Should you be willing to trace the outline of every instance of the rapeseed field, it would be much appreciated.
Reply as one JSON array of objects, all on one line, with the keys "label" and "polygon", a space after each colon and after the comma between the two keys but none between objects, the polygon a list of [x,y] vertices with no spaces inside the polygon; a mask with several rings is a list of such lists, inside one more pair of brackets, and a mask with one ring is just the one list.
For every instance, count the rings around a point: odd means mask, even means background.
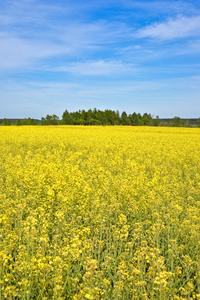
[{"label": "rapeseed field", "polygon": [[200,129],[145,127],[110,127],[58,126],[14,127],[0,127],[0,291],[0,299],[71,299],[75,300],[90,299],[140,299],[200,299]]}]

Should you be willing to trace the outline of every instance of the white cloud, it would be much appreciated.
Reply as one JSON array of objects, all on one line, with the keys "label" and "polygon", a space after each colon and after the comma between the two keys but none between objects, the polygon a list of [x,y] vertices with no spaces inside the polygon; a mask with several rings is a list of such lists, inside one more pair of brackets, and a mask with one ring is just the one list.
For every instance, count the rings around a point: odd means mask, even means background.
[{"label": "white cloud", "polygon": [[160,23],[155,23],[153,24],[140,29],[137,33],[136,36],[140,38],[150,38],[162,40],[170,40],[180,38],[184,38],[192,36],[199,36],[200,34],[200,16],[186,17],[181,16],[174,19],[169,19],[168,21]]},{"label": "white cloud", "polygon": [[50,41],[46,41],[42,42],[38,40],[30,40],[14,37],[6,33],[0,33],[0,45],[1,43],[0,52],[0,59],[1,71],[7,69],[11,69],[29,67],[33,63],[42,58],[47,58],[51,56],[59,55],[64,53],[68,53],[72,50],[65,45],[58,45]]},{"label": "white cloud", "polygon": [[[10,32],[5,30],[0,33],[0,60],[1,70],[12,69],[20,69],[34,67],[36,70],[39,63],[41,69],[41,59],[56,57],[58,66],[59,64],[60,55],[66,54],[65,58],[77,57],[79,55],[83,56],[97,55],[99,51],[109,51],[113,47],[113,43],[117,43],[127,35],[130,35],[128,27],[120,23],[111,23],[100,20],[92,23],[83,23],[73,22],[68,25],[52,24],[50,30],[46,32],[41,30],[36,34],[36,32],[31,32],[30,27],[26,32],[25,36],[17,33],[17,29]],[[80,70],[87,66],[85,65],[71,65],[71,72],[83,74],[89,73],[93,74],[97,72],[95,69],[100,73],[104,74],[103,67],[108,73],[110,68],[123,69],[122,65],[116,67],[116,63],[109,65],[111,63],[106,63],[102,61],[97,62],[98,66],[96,66],[94,62],[89,64],[87,63],[88,67],[88,71]],[[130,66],[126,66],[126,70],[130,69]]]},{"label": "white cloud", "polygon": [[58,67],[54,69],[54,71],[65,72],[74,73],[72,74],[79,75],[112,75],[110,74],[118,75],[122,75],[122,73],[129,73],[138,71],[133,64],[128,64],[118,61],[110,61],[98,60],[96,61],[91,61],[81,62],[69,64],[66,66]]}]

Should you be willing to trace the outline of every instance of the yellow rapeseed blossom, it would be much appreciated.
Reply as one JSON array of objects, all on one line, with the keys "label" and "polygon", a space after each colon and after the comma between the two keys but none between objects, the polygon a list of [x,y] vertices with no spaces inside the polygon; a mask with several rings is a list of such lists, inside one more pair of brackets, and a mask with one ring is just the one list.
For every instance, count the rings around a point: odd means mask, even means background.
[{"label": "yellow rapeseed blossom", "polygon": [[200,129],[182,128],[125,127],[121,126],[110,127],[58,126],[2,127],[0,129],[0,268],[0,300],[7,299],[71,299],[75,300],[90,299],[96,300],[139,299],[200,299]]}]

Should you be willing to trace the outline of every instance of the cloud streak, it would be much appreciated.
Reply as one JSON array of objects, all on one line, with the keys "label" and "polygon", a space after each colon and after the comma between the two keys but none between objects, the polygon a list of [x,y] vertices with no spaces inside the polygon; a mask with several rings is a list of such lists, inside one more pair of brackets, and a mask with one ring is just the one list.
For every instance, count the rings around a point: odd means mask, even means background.
[{"label": "cloud streak", "polygon": [[97,76],[105,75],[103,76],[109,75],[113,75],[120,76],[125,73],[133,73],[138,72],[138,70],[133,64],[129,64],[118,61],[109,61],[100,60],[96,61],[92,61],[80,62],[69,64],[65,66],[58,67],[52,70],[59,72],[66,72],[71,73],[75,75]]},{"label": "cloud streak", "polygon": [[200,37],[200,16],[186,17],[181,16],[174,19],[169,19],[169,20],[165,22],[157,23],[157,22],[153,24],[140,29],[137,33],[135,37],[142,38],[148,38],[157,39],[162,41],[166,40],[170,40],[182,38],[193,37],[197,36]]},{"label": "cloud streak", "polygon": [[[59,0],[55,1],[41,0],[8,0],[0,2],[0,74],[1,78],[0,91],[1,112],[3,117],[12,117],[9,111],[21,113],[26,106],[26,113],[22,117],[31,116],[28,112],[28,106],[38,118],[46,113],[56,113],[60,116],[65,108],[73,110],[92,107],[134,110],[134,104],[142,112],[142,107],[151,108],[151,104],[155,102],[155,111],[148,111],[156,115],[156,104],[176,98],[179,92],[181,97],[192,94],[195,100],[199,97],[198,81],[191,80],[192,76],[199,76],[198,64],[200,52],[200,14],[198,1],[176,0],[166,0],[160,1],[154,0],[104,0],[96,2],[92,0],[85,1],[77,0]],[[191,76],[190,80],[183,80]],[[168,104],[162,107],[168,108]]]},{"label": "cloud streak", "polygon": [[8,70],[22,69],[32,66],[34,63],[38,62],[38,60],[54,56],[59,55],[70,52],[65,46],[57,45],[47,41],[42,42],[40,41],[29,40],[12,37],[5,33],[0,33],[0,45],[1,43],[0,52],[0,59],[1,71],[8,69]]}]

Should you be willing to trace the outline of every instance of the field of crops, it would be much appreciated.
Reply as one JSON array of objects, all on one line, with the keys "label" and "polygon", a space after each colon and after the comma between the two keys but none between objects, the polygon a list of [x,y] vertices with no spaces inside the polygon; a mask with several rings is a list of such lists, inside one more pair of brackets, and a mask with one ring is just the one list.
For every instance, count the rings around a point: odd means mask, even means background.
[{"label": "field of crops", "polygon": [[14,127],[0,127],[0,280],[0,299],[71,299],[75,300],[98,299],[116,300],[121,299],[200,299],[200,129],[145,127],[110,127],[58,126]]}]

